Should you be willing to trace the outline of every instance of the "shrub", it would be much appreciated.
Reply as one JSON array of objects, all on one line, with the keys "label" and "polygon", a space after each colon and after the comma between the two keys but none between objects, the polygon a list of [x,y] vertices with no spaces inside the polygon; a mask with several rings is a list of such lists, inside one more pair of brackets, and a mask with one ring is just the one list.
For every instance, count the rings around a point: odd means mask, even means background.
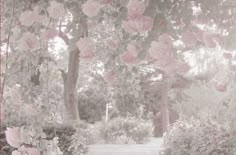
[{"label": "shrub", "polygon": [[151,123],[145,120],[139,119],[132,117],[122,118],[124,117],[120,117],[110,120],[107,124],[105,123],[102,125],[100,129],[101,136],[102,136],[106,143],[136,143],[141,144],[139,143],[144,143],[150,135],[151,131]]},{"label": "shrub", "polygon": [[164,150],[160,153],[163,155],[232,155],[235,150],[235,138],[227,129],[216,123],[212,121],[203,121],[192,119],[190,120],[181,120],[175,123],[170,130],[164,135],[164,139],[163,146]]}]

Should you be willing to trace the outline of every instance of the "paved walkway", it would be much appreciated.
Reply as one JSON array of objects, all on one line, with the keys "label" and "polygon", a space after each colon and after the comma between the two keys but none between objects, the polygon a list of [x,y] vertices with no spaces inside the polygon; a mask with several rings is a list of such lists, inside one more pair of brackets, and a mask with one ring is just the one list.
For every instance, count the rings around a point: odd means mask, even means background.
[{"label": "paved walkway", "polygon": [[152,140],[150,143],[141,145],[109,145],[111,144],[103,145],[90,145],[89,147],[89,151],[88,155],[158,155],[159,149],[160,151],[161,139],[155,139],[157,140]]}]

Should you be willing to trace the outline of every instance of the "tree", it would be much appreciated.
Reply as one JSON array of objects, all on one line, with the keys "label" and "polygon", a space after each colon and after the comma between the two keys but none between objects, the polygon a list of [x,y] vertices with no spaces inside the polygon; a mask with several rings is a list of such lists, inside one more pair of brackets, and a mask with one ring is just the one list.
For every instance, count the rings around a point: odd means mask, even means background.
[{"label": "tree", "polygon": [[[166,131],[169,123],[168,106],[169,99],[168,95],[173,88],[183,88],[197,78],[210,79],[215,75],[214,62],[209,67],[207,62],[201,67],[196,67],[192,64],[193,58],[201,58],[206,50],[213,51],[217,49],[231,48],[232,43],[221,38],[234,38],[228,33],[234,30],[235,20],[234,7],[236,3],[232,0],[210,0],[206,1],[202,0],[195,1],[185,0],[116,0],[112,1],[108,0],[89,0],[79,1],[57,0],[49,2],[42,0],[26,0],[18,1],[10,0],[3,3],[3,39],[2,47],[5,51],[4,60],[5,64],[4,71],[3,89],[10,88],[18,82],[29,90],[36,87],[29,87],[31,83],[40,87],[47,84],[47,72],[41,71],[50,67],[54,75],[62,74],[61,86],[65,87],[63,93],[66,116],[69,120],[73,121],[79,119],[77,92],[79,73],[81,73],[81,65],[85,61],[104,66],[102,72],[105,81],[110,85],[115,81],[114,88],[120,87],[121,91],[130,89],[131,96],[136,96],[140,89],[144,88],[153,87],[159,90],[156,95],[160,97],[161,101],[161,106],[163,130]],[[235,70],[235,58],[233,52],[229,52],[224,55],[228,57],[231,53],[232,57],[228,64],[232,71]],[[193,73],[206,69],[204,68],[211,68],[212,73],[202,75]],[[140,80],[143,75],[149,75],[154,77],[145,81]],[[59,44],[63,45],[62,50],[58,50]],[[6,8],[12,8],[12,15]],[[13,60],[21,60],[20,64]],[[47,98],[44,94],[41,98],[45,99]],[[29,69],[25,71],[26,65]],[[16,72],[17,77],[12,74]],[[207,56],[212,57],[208,52]],[[55,45],[55,41],[60,43]],[[23,69],[23,73],[19,72]],[[16,78],[17,82],[13,82]],[[134,100],[138,100],[137,96]]]}]

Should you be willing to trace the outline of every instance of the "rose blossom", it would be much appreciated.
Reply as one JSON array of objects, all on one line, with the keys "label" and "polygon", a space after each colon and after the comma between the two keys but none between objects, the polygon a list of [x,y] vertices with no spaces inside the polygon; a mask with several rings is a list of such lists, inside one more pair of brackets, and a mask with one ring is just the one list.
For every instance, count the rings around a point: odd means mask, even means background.
[{"label": "rose blossom", "polygon": [[58,31],[54,28],[50,28],[41,33],[41,39],[45,40],[49,40],[54,38],[58,35]]},{"label": "rose blossom", "polygon": [[109,72],[105,72],[103,76],[103,77],[106,83],[107,82],[108,84],[112,84],[116,79],[116,77],[114,71],[107,71]]},{"label": "rose blossom", "polygon": [[25,26],[30,27],[28,26],[34,25],[32,24],[36,21],[37,17],[37,14],[33,11],[27,10],[22,13],[21,14],[19,18],[20,23]]},{"label": "rose blossom", "polygon": [[94,0],[88,0],[82,5],[82,9],[83,13],[89,17],[94,17],[99,13],[101,8],[102,8],[102,4],[101,4],[98,2]]},{"label": "rose blossom", "polygon": [[89,38],[80,38],[79,42],[78,40],[76,44],[77,47],[80,51],[80,57],[82,58],[89,59],[93,57],[94,55],[95,47],[93,41]]},{"label": "rose blossom", "polygon": [[144,2],[137,0],[130,0],[127,6],[128,12],[128,18],[131,19],[137,17],[138,17],[144,14],[145,9],[145,5]]},{"label": "rose blossom", "polygon": [[136,46],[130,44],[129,46],[128,44],[127,50],[128,51],[126,51],[120,55],[120,59],[123,63],[128,64],[128,65],[137,63],[138,59],[137,58],[139,50]]},{"label": "rose blossom", "polygon": [[6,132],[5,130],[6,139],[7,143],[13,147],[17,148],[20,147],[21,144],[20,131],[18,127],[15,127],[11,128],[7,128]]},{"label": "rose blossom", "polygon": [[37,39],[35,35],[29,32],[25,32],[22,36],[19,42],[19,47],[24,50],[35,50],[40,48],[40,43],[38,39]]},{"label": "rose blossom", "polygon": [[47,9],[48,12],[50,17],[53,18],[59,18],[65,15],[65,11],[64,6],[62,3],[58,3],[57,1],[52,1],[51,0],[50,5]]},{"label": "rose blossom", "polygon": [[162,42],[153,41],[151,44],[151,46],[148,51],[148,52],[152,58],[156,59],[158,64],[162,66],[164,66],[168,64],[172,61],[173,61],[172,51],[171,50],[171,46]]}]

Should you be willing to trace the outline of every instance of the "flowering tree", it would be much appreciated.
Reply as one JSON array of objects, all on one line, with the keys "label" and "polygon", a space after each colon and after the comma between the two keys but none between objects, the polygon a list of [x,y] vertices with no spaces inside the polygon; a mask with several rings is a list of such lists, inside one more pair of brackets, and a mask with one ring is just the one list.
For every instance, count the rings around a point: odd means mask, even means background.
[{"label": "flowering tree", "polygon": [[[122,91],[122,98],[128,90],[132,97],[139,99],[140,89],[148,89],[160,96],[160,105],[163,131],[166,131],[169,125],[169,93],[174,89],[180,90],[187,87],[192,81],[201,80],[211,81],[219,92],[224,92],[229,84],[221,79],[212,80],[219,72],[215,66],[218,62],[222,62],[229,69],[229,73],[235,74],[235,52],[228,50],[234,48],[231,41],[235,37],[229,32],[234,31],[235,19],[234,10],[235,2],[231,0],[210,0],[206,1],[174,0],[85,0],[80,1],[74,0],[54,0],[49,2],[41,0],[24,0],[20,1],[11,0],[3,2],[3,14],[2,45],[4,66],[2,70],[4,75],[2,89],[4,107],[12,103],[29,103],[24,105],[28,111],[34,110],[47,113],[47,116],[59,117],[61,108],[64,112],[64,119],[71,124],[79,121],[78,96],[78,87],[87,86],[81,84],[85,71],[92,67],[100,75],[109,87],[113,88],[113,95],[119,95],[114,90]],[[5,115],[13,112],[5,108]],[[15,100],[11,99],[10,93],[14,94]],[[30,100],[27,96],[33,96]],[[54,103],[49,105],[45,103]]]}]

